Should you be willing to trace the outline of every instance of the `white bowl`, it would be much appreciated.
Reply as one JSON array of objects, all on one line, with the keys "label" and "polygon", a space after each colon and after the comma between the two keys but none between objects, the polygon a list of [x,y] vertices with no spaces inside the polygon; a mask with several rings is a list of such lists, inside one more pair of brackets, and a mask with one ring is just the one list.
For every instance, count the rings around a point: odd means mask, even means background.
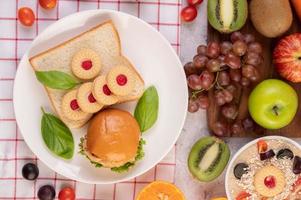
[{"label": "white bowl", "polygon": [[287,142],[293,144],[291,145],[295,146],[301,150],[301,145],[298,144],[298,143],[291,139],[286,137],[278,136],[268,136],[259,138],[253,140],[245,145],[237,151],[231,160],[229,164],[226,172],[225,181],[225,188],[227,197],[229,200],[233,200],[231,199],[231,195],[228,185],[229,187],[229,182],[228,184],[229,178],[229,174],[232,173],[233,173],[231,169],[233,168],[233,165],[236,160],[240,155],[243,152],[248,148],[253,145],[257,145],[255,144],[259,141],[257,140],[283,140]]},{"label": "white bowl", "polygon": [[[179,136],[184,123],[187,111],[188,98],[188,94],[185,74],[181,63],[176,53],[167,40],[149,24],[133,16],[120,12],[105,10],[91,10],[73,14],[58,21],[50,26],[34,40],[30,49],[26,52],[19,65],[14,84],[14,106],[17,123],[25,141],[33,152],[43,162],[51,169],[68,178],[87,183],[100,184],[109,184],[129,180],[144,173],[153,167],[164,158],[174,145]],[[67,40],[92,27],[99,24],[108,19],[112,19],[120,35],[123,54],[132,62],[143,78],[147,86],[154,85],[157,89],[159,96],[159,115],[156,124],[148,131],[142,134],[147,143],[145,146],[145,157],[134,166],[129,172],[120,174],[112,172],[108,169],[99,169],[92,166],[84,156],[77,154],[79,140],[86,132],[86,127],[76,130],[72,130],[75,142],[75,153],[73,159],[67,161],[55,156],[49,151],[44,143],[40,133],[41,105],[49,111],[51,107],[45,91],[43,87],[37,80],[28,60],[29,56]],[[133,112],[136,102],[119,105],[117,107]]]}]

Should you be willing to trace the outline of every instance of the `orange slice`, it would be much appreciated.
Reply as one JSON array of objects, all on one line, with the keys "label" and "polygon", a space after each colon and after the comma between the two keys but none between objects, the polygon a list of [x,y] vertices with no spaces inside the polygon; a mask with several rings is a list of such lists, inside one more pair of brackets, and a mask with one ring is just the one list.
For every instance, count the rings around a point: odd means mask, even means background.
[{"label": "orange slice", "polygon": [[174,185],[170,183],[163,181],[156,181],[151,183],[141,190],[141,191],[138,195],[137,199],[135,200],[155,200],[153,199],[160,200],[185,200],[184,194]]}]

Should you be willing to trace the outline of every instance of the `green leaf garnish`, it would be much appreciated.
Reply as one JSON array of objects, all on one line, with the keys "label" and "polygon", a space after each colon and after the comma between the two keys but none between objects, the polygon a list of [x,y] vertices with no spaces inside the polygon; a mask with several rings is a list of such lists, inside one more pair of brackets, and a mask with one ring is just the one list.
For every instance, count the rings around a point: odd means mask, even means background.
[{"label": "green leaf garnish", "polygon": [[42,107],[43,116],[41,122],[41,129],[42,137],[48,149],[56,155],[65,159],[70,159],[73,157],[74,149],[74,142],[72,134],[70,130],[60,119],[53,115],[45,112],[43,108]]},{"label": "green leaf garnish", "polygon": [[156,121],[158,116],[159,102],[159,97],[156,89],[153,85],[147,89],[139,100],[137,105],[135,109],[134,115],[140,127],[141,132],[144,132],[151,128]]},{"label": "green leaf garnish", "polygon": [[80,82],[72,76],[64,72],[58,71],[36,71],[35,73],[38,80],[44,85],[48,87],[53,89],[57,89],[66,90],[71,89],[80,84]]}]

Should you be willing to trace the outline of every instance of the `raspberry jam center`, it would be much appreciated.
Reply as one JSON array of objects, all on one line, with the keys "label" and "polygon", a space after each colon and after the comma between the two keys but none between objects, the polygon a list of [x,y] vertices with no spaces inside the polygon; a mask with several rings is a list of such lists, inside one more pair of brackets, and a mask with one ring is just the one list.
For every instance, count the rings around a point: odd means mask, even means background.
[{"label": "raspberry jam center", "polygon": [[80,107],[79,106],[76,99],[75,99],[70,102],[70,106],[72,110],[76,110]]},{"label": "raspberry jam center", "polygon": [[276,180],[274,176],[268,176],[264,179],[264,183],[266,187],[270,188],[274,188],[276,185]]},{"label": "raspberry jam center", "polygon": [[83,61],[81,65],[83,69],[88,70],[92,68],[92,61],[90,60],[87,60]]},{"label": "raspberry jam center", "polygon": [[95,103],[96,101],[96,100],[91,92],[88,97],[89,102],[91,103]]},{"label": "raspberry jam center", "polygon": [[125,75],[121,74],[116,77],[116,82],[117,80],[118,85],[123,86],[127,83],[127,77]]},{"label": "raspberry jam center", "polygon": [[106,83],[103,87],[103,93],[108,96],[111,95],[111,92]]}]

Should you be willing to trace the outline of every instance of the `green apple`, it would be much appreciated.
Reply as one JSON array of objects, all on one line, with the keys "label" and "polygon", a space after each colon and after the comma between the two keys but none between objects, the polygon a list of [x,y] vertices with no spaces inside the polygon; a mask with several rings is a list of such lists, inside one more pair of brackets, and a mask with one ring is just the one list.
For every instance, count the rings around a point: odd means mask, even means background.
[{"label": "green apple", "polygon": [[298,107],[298,96],[295,90],[288,84],[283,81],[275,79],[269,79],[259,83],[251,93],[249,98],[248,105],[249,111],[254,121],[263,127],[269,129],[278,129],[283,127],[289,124],[293,119],[297,111]]}]

